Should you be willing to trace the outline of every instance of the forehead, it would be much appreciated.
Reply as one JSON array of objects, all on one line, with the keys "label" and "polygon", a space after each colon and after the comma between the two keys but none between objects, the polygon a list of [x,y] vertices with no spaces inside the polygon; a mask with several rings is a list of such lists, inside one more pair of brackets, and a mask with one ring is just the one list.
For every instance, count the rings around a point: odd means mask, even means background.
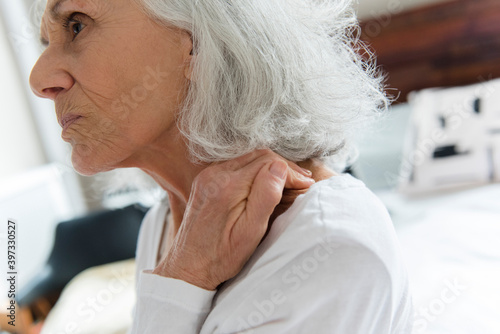
[{"label": "forehead", "polygon": [[90,11],[94,10],[100,5],[107,3],[112,2],[112,0],[105,1],[101,0],[48,0],[46,4],[45,9],[43,16],[43,19],[55,19],[60,18],[61,15],[68,11],[72,12],[81,10]]}]

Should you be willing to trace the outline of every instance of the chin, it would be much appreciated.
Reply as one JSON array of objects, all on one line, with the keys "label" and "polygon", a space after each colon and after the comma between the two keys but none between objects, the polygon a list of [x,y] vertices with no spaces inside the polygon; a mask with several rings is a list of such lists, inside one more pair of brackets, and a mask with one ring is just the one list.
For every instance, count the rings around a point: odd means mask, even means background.
[{"label": "chin", "polygon": [[99,155],[94,152],[84,145],[76,145],[73,149],[71,158],[73,167],[78,174],[85,176],[92,176],[102,172],[106,172],[114,169],[113,167],[109,167],[109,162],[105,161],[100,161]]}]

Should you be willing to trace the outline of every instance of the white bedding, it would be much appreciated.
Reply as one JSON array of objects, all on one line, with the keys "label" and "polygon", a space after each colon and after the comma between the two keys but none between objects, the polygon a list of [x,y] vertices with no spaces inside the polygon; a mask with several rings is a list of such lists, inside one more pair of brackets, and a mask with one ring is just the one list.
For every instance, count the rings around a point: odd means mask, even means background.
[{"label": "white bedding", "polygon": [[416,199],[409,199],[390,191],[377,191],[378,195],[385,203],[392,215],[407,263],[414,297],[415,311],[415,333],[442,334],[446,333],[457,334],[467,333],[496,334],[500,333],[500,183],[486,186]]}]

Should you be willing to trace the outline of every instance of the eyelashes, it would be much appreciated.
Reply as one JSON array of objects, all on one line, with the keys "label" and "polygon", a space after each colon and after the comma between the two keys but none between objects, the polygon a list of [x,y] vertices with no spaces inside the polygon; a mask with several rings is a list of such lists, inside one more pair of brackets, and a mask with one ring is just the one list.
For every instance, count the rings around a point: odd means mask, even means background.
[{"label": "eyelashes", "polygon": [[64,17],[63,24],[62,24],[66,31],[71,34],[73,40],[77,37],[86,26],[79,18],[79,16],[84,15],[86,15],[78,12],[74,12],[65,18]]}]

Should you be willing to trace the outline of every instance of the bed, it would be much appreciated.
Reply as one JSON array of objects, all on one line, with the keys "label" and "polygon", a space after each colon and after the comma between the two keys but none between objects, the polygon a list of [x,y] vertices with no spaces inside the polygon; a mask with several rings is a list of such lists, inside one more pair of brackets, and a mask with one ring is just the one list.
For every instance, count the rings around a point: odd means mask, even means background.
[{"label": "bed", "polygon": [[407,265],[414,297],[415,311],[415,333],[442,334],[446,333],[461,334],[471,333],[492,334],[500,333],[500,235],[500,183],[468,189],[414,198],[407,198],[392,190],[383,190],[376,192],[386,205],[393,219]]},{"label": "bed", "polygon": [[[485,132],[497,135],[488,139],[488,144],[474,148],[468,144],[481,142],[470,125],[480,119],[473,115],[481,104],[476,95],[469,99],[462,97],[461,86],[474,85],[484,90],[477,93],[483,98],[489,81],[500,76],[500,2],[496,0],[454,0],[399,14],[370,17],[363,24],[363,39],[370,43],[378,57],[378,62],[388,75],[388,87],[398,88],[388,92],[397,97],[397,103],[371,134],[360,142],[360,159],[353,169],[386,205],[392,217],[409,271],[415,306],[415,333],[451,334],[500,334],[500,145],[500,127],[499,88],[489,90],[489,116],[478,122],[491,128]],[[445,154],[472,151],[476,154],[459,155],[440,166],[427,162],[417,171],[423,179],[429,180],[428,173],[441,173],[440,177],[456,173],[465,163],[474,177],[471,181],[439,188],[422,182],[412,186],[409,181],[412,173],[401,178],[401,164],[412,145],[407,144],[416,120],[412,113],[412,92],[433,87],[455,87],[454,103],[471,106],[471,115],[462,121],[463,128],[451,135],[455,143],[444,145],[427,156],[439,157]],[[439,99],[419,110],[417,114],[425,114],[427,109],[443,110]],[[447,120],[434,117],[434,125],[431,121],[421,128],[425,131],[440,123],[445,124]]]},{"label": "bed", "polygon": [[442,189],[429,189],[416,193],[402,191],[389,175],[399,174],[400,164],[406,151],[405,140],[412,126],[411,106],[405,103],[394,106],[360,145],[360,157],[353,170],[375,193],[384,203],[392,217],[409,273],[415,308],[415,318],[414,333],[441,334],[468,334],[472,333],[491,334],[500,334],[500,245],[500,184],[495,182]]}]

